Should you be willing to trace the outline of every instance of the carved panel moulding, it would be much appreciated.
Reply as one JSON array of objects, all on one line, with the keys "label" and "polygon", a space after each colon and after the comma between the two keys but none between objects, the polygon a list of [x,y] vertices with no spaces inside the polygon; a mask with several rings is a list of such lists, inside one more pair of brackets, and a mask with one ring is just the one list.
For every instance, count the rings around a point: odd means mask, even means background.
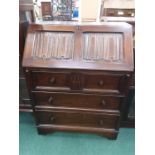
[{"label": "carved panel moulding", "polygon": [[68,32],[35,32],[34,37],[32,51],[31,55],[33,58],[47,59],[66,59],[68,60],[73,59],[74,47],[74,33]]},{"label": "carved panel moulding", "polygon": [[86,61],[95,61],[108,62],[112,62],[119,63],[123,62],[124,57],[123,48],[123,35],[120,33],[84,33],[83,36],[83,60]]}]

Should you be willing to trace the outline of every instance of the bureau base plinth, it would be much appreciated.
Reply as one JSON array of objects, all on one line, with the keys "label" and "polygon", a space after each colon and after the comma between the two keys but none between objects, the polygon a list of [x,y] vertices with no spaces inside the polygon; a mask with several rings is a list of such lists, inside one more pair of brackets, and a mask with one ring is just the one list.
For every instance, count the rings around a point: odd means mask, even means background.
[{"label": "bureau base plinth", "polygon": [[51,129],[52,130],[41,129],[43,128],[37,128],[37,131],[39,135],[45,135],[54,133],[55,131]]},{"label": "bureau base plinth", "polygon": [[118,135],[118,133],[114,133],[114,134],[109,135],[111,136],[107,136],[104,134],[99,134],[99,136],[104,137],[102,138],[106,137],[110,140],[116,140]]},{"label": "bureau base plinth", "polygon": [[41,124],[37,126],[38,134],[44,135],[49,134],[51,134],[57,131],[70,132],[88,133],[96,134],[101,136],[106,137],[109,139],[111,139],[115,140],[117,137],[118,133],[119,132],[114,129],[97,128],[93,127],[86,127],[76,126],[60,125],[55,125]]}]

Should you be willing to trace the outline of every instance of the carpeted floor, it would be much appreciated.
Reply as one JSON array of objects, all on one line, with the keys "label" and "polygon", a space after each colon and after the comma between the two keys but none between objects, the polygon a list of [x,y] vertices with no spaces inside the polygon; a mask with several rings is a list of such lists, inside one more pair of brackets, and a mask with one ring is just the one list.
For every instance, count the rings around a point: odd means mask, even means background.
[{"label": "carpeted floor", "polygon": [[38,135],[35,127],[34,120],[31,114],[27,113],[20,113],[20,130],[19,137],[20,135],[19,143],[20,141],[19,151],[20,155],[134,155],[135,147],[135,140],[134,142],[135,131],[136,130],[132,129],[121,128],[117,140],[110,140],[106,138],[91,134],[68,133],[58,132],[44,136],[42,135]]}]

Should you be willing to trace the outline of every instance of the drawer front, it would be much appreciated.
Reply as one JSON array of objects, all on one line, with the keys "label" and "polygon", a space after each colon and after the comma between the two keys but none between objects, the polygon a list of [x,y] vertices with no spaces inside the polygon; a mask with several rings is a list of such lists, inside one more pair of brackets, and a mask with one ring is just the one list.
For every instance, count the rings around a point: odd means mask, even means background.
[{"label": "drawer front", "polygon": [[109,74],[102,74],[104,75],[100,74],[98,75],[96,74],[87,74],[84,76],[85,78],[84,88],[89,89],[102,89],[115,90],[120,91],[121,88],[125,81],[125,75]]},{"label": "drawer front", "polygon": [[115,115],[101,114],[86,113],[72,112],[74,111],[70,112],[62,111],[61,112],[57,111],[36,111],[36,116],[38,125],[39,124],[47,124],[64,125],[81,126],[93,127],[110,128],[115,128],[117,127],[118,119],[119,121],[119,116]]},{"label": "drawer front", "polygon": [[58,93],[40,92],[35,92],[34,95],[36,102],[37,105],[57,106],[68,107],[77,107],[84,108],[101,109],[107,109],[116,110],[120,109],[120,105],[123,99],[122,97],[112,96],[95,95],[87,94],[68,93]]},{"label": "drawer front", "polygon": [[33,86],[35,87],[39,86],[40,87],[68,87],[67,80],[67,79],[69,75],[70,74],[65,73],[53,72],[32,72],[33,82]]},{"label": "drawer front", "polygon": [[73,73],[68,71],[69,72],[53,72],[33,71],[32,74],[32,79],[33,87],[36,88],[47,90],[50,89],[55,90],[57,89],[58,91],[62,90],[69,91],[73,90],[88,91],[97,91],[95,92],[102,91],[108,91],[118,93],[123,92],[127,82],[127,76],[124,74],[120,74],[104,73],[106,74],[100,73],[96,73],[95,71],[92,73],[77,72]]}]

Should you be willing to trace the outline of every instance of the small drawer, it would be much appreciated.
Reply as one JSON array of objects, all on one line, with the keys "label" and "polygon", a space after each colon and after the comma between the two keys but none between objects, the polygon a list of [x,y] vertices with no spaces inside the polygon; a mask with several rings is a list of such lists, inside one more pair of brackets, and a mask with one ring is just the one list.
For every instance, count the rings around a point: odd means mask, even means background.
[{"label": "small drawer", "polygon": [[80,126],[94,127],[105,128],[116,128],[116,127],[118,123],[119,117],[118,115],[110,114],[92,113],[84,112],[72,111],[68,112],[70,111],[46,111],[40,110],[42,111],[36,110],[35,115],[36,113],[37,123],[40,124],[48,124],[63,125]]},{"label": "small drawer", "polygon": [[123,97],[113,96],[98,95],[74,93],[69,93],[43,92],[35,92],[34,94],[33,92],[36,102],[36,104],[39,105],[55,106],[56,107],[60,106],[65,107],[71,107],[97,109],[105,109],[116,110],[120,109],[120,106],[123,99]]},{"label": "small drawer", "polygon": [[120,90],[121,92],[121,87],[123,86],[126,81],[126,75],[122,74],[85,74],[84,77],[85,81],[84,84],[84,88],[87,89],[95,89],[110,90],[115,90],[119,92]]},{"label": "small drawer", "polygon": [[67,79],[69,75],[68,73],[54,72],[32,72],[33,81],[33,85],[35,88],[38,87],[42,88],[47,87],[68,87]]}]

